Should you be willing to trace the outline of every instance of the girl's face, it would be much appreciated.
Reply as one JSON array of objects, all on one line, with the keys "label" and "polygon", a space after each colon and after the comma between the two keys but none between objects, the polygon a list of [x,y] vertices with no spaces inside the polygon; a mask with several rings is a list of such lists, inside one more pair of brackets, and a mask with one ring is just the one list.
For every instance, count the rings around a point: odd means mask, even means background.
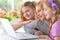
[{"label": "girl's face", "polygon": [[53,14],[53,10],[50,8],[45,4],[43,5],[44,11],[44,13],[46,17],[46,19],[52,18]]},{"label": "girl's face", "polygon": [[36,6],[36,11],[39,19],[43,19],[44,14],[42,8],[41,8],[38,6]]},{"label": "girl's face", "polygon": [[23,16],[25,19],[30,20],[34,17],[34,13],[33,9],[27,6],[23,6],[22,10]]}]

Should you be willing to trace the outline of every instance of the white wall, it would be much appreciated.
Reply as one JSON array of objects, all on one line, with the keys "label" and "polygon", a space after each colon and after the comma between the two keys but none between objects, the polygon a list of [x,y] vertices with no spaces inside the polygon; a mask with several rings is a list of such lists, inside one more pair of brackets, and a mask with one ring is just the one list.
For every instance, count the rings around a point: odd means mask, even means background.
[{"label": "white wall", "polygon": [[23,0],[23,4],[24,3],[27,1],[34,1],[39,2],[41,0]]}]

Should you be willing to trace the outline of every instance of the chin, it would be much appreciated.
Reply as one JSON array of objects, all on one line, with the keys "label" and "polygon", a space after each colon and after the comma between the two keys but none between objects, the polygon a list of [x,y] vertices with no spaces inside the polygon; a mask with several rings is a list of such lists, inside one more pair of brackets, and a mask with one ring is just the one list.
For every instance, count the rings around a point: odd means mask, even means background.
[{"label": "chin", "polygon": [[49,19],[49,17],[46,17],[46,19]]},{"label": "chin", "polygon": [[27,18],[27,20],[30,20],[32,18]]}]

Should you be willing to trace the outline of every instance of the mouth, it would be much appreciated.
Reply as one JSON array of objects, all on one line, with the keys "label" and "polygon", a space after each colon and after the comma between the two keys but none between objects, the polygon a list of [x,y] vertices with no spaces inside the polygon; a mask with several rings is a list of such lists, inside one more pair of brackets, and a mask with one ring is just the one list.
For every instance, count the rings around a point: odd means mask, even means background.
[{"label": "mouth", "polygon": [[30,15],[26,15],[26,17],[30,17]]},{"label": "mouth", "polygon": [[47,15],[44,16],[47,17]]},{"label": "mouth", "polygon": [[29,19],[32,17],[29,15],[27,15],[26,18]]}]

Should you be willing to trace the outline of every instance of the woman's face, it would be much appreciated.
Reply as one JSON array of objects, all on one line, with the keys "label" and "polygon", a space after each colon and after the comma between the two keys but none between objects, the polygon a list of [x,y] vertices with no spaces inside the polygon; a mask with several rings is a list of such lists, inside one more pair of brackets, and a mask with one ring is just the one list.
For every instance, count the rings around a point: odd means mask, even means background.
[{"label": "woman's face", "polygon": [[31,8],[27,6],[23,6],[22,10],[23,16],[25,19],[30,20],[34,17],[34,10]]},{"label": "woman's face", "polygon": [[44,13],[46,17],[46,19],[52,18],[53,14],[53,10],[50,8],[45,4],[43,5],[44,11]]},{"label": "woman's face", "polygon": [[36,11],[39,19],[43,19],[44,14],[42,8],[41,8],[38,6],[36,6]]}]

